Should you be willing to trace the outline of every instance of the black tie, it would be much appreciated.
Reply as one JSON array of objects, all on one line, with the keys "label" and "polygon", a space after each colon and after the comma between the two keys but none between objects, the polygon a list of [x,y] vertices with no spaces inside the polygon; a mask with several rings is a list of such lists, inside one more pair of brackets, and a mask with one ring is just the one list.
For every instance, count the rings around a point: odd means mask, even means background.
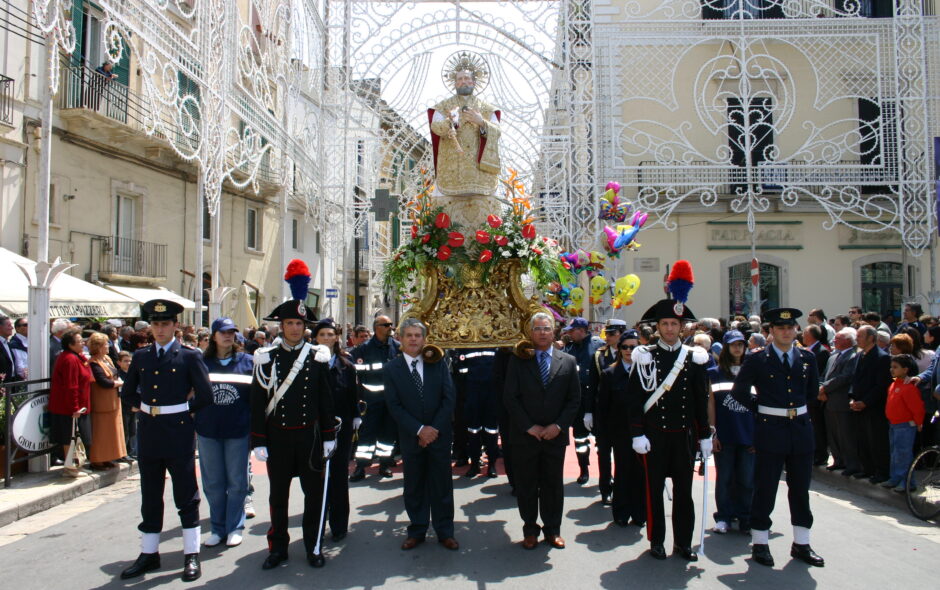
[{"label": "black tie", "polygon": [[789,353],[784,353],[783,358],[783,363],[786,370],[788,372],[790,371],[791,367],[789,360]]},{"label": "black tie", "polygon": [[158,348],[157,355],[158,360],[162,360],[162,359],[164,355],[164,350],[161,346],[161,348]]},{"label": "black tie", "polygon": [[416,359],[411,361],[411,374],[416,386],[419,396],[423,396],[423,382],[419,373],[417,370],[417,366],[418,360]]}]

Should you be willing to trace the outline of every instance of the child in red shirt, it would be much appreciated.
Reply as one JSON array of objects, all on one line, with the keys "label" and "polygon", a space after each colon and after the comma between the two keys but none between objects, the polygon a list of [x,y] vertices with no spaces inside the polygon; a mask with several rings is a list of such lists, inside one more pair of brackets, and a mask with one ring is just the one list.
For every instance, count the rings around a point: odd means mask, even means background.
[{"label": "child in red shirt", "polygon": [[[920,430],[925,413],[925,407],[919,389],[911,383],[905,383],[905,379],[918,373],[915,359],[909,354],[891,356],[890,372],[895,381],[889,387],[885,412],[890,424],[889,434],[891,459],[890,464],[890,479],[880,485],[901,493],[908,491],[905,482],[908,470],[913,460],[913,446],[916,433]],[[916,484],[911,481],[912,490]]]}]

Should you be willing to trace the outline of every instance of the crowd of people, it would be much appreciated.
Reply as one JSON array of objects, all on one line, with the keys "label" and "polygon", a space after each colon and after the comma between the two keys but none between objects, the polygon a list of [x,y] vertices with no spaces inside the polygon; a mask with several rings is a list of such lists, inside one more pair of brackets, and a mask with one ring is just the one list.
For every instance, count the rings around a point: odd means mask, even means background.
[{"label": "crowd of people", "polygon": [[[217,318],[208,331],[177,323],[177,304],[159,300],[145,304],[151,322],[76,325],[60,318],[51,323],[51,439],[65,451],[77,430],[93,470],[111,469],[117,461],[140,461],[142,501],[141,555],[121,576],[133,578],[159,566],[159,534],[163,526],[162,482],[169,471],[184,536],[184,581],[200,577],[199,546],[240,545],[246,519],[253,517],[250,456],[267,463],[271,525],[266,570],[287,560],[290,480],[299,476],[304,496],[303,538],[309,563],[323,566],[322,537],[327,521],[334,543],[348,535],[350,482],[362,482],[375,461],[379,478],[390,478],[399,459],[404,466],[403,500],[410,522],[402,550],[415,549],[432,527],[441,545],[455,551],[452,472],[495,479],[500,457],[523,522],[523,548],[535,548],[540,533],[551,547],[565,547],[561,534],[564,452],[572,439],[580,470],[576,484],[587,485],[592,456],[599,462],[598,501],[611,507],[611,519],[620,526],[646,527],[653,558],[665,559],[664,482],[672,479],[674,552],[691,561],[694,518],[691,487],[696,457],[716,459],[714,533],[750,532],[756,562],[773,565],[766,540],[780,473],[786,467],[794,535],[793,556],[818,567],[825,563],[808,545],[812,519],[807,491],[813,465],[905,493],[914,449],[937,438],[940,325],[914,302],[904,305],[904,321],[891,329],[877,314],[854,307],[831,318],[814,308],[802,322],[800,310],[769,310],[763,317],[695,318],[682,302],[665,298],[630,327],[625,320],[607,319],[596,336],[589,321],[576,317],[563,326],[548,314],[535,314],[529,325],[529,341],[513,349],[464,349],[445,352],[426,345],[427,327],[416,320],[405,320],[398,335],[390,316],[375,316],[371,328],[316,321],[299,300],[288,300],[269,315],[261,328],[241,331],[230,318]],[[0,373],[4,382],[28,377],[27,321],[0,317]],[[203,540],[199,526],[200,494],[195,477],[196,448],[211,527]],[[325,515],[320,514],[325,472],[329,481]],[[65,465],[67,476],[81,476],[80,466]]]}]

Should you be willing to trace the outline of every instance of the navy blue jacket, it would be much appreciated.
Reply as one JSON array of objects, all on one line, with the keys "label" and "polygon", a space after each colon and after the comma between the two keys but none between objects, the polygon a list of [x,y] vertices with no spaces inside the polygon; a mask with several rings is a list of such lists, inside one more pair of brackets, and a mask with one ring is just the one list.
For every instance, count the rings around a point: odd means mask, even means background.
[{"label": "navy blue jacket", "polygon": [[594,401],[598,379],[596,375],[596,366],[595,353],[606,343],[596,336],[588,335],[582,340],[576,343],[572,341],[564,348],[564,352],[574,357],[577,364],[581,393],[581,401],[580,412],[593,412]]},{"label": "navy blue jacket", "polygon": [[[158,360],[154,344],[135,351],[121,394],[122,402],[130,407],[140,408],[141,401],[152,406],[168,406],[187,403],[191,412],[157,415],[138,413],[138,456],[153,458],[166,458],[184,456],[195,451],[195,423],[190,413],[199,411],[212,403],[212,389],[201,352],[174,341],[162,359]],[[192,390],[194,394],[193,399],[187,399]]]},{"label": "navy blue jacket", "polygon": [[248,436],[250,427],[250,387],[252,378],[253,362],[252,356],[239,351],[226,366],[216,358],[204,358],[212,385],[213,403],[196,415],[196,432],[201,436],[218,439],[241,438]]},{"label": "navy blue jacket", "polygon": [[455,389],[447,365],[443,361],[435,363],[424,362],[422,395],[418,395],[410,370],[406,365],[404,356],[398,356],[387,364],[384,371],[385,398],[388,409],[398,426],[400,444],[403,452],[415,452],[419,450],[417,434],[421,426],[431,426],[439,431],[438,437],[431,446],[449,449],[453,438],[452,419],[456,402]]},{"label": "navy blue jacket", "polygon": [[[770,416],[758,413],[757,406],[788,409],[807,405],[818,396],[819,379],[815,356],[812,352],[793,347],[799,356],[787,373],[776,352],[769,346],[764,350],[746,356],[741,369],[735,380],[731,395],[738,402],[755,413],[756,421],[754,436],[754,446],[757,451],[784,454],[802,454],[814,452],[815,444],[812,424],[808,412],[794,418]],[[751,391],[752,386],[757,391],[755,396]]]}]

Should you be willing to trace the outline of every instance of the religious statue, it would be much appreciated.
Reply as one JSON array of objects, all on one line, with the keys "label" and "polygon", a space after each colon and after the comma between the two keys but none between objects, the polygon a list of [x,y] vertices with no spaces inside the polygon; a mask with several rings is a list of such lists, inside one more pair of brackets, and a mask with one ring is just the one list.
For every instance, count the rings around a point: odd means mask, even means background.
[{"label": "religious statue", "polygon": [[499,151],[501,112],[475,95],[485,87],[489,75],[483,57],[462,50],[448,59],[443,72],[445,82],[453,85],[456,94],[428,110],[432,141],[435,176],[435,195],[454,209],[457,219],[471,225],[481,220],[480,216],[490,205],[483,199],[476,203],[466,202],[464,197],[490,197],[496,192],[501,165]]}]

